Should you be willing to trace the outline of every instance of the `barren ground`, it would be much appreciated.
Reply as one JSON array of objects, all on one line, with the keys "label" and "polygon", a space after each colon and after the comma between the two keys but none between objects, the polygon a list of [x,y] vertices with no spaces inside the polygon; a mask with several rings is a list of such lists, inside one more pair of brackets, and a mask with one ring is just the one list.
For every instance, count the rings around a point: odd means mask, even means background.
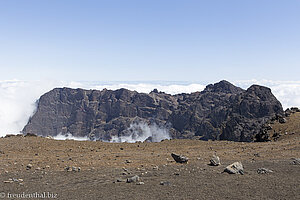
[{"label": "barren ground", "polygon": [[[300,158],[300,134],[299,129],[300,113],[293,114],[286,124],[273,124],[274,128],[282,131],[283,135],[277,142],[257,143],[248,143],[221,141],[178,140],[163,141],[159,143],[110,143],[86,141],[74,141],[70,140],[60,141],[38,137],[23,137],[19,136],[4,138],[0,138],[0,197],[7,199],[9,194],[27,194],[48,192],[56,195],[57,199],[202,199],[300,199],[300,165],[291,165],[291,158]],[[233,175],[222,173],[225,167],[236,161],[240,161],[244,164],[245,175]],[[188,164],[175,163],[170,155],[172,152],[184,155],[190,159]],[[134,183],[116,182],[117,179],[125,179],[135,175],[139,175],[144,185],[138,185]],[[208,165],[210,158],[215,154],[219,156],[222,164],[216,167]],[[68,166],[81,167],[80,172],[68,172],[64,169]],[[274,173],[258,174],[257,169],[262,167],[270,169]],[[163,181],[168,181],[168,185],[159,185]],[[28,164],[32,165],[31,169],[27,169]],[[16,181],[10,179],[24,179]],[[123,168],[127,169],[126,174]]]}]

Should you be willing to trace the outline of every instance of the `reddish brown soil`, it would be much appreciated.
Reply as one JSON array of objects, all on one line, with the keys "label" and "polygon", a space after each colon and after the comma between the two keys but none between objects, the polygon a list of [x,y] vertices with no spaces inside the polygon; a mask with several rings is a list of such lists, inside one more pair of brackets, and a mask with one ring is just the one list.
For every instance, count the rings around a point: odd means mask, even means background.
[{"label": "reddish brown soil", "polygon": [[[299,130],[300,114],[298,113],[290,117],[286,124],[273,124],[274,128],[293,134],[284,134],[278,142],[258,143],[245,143],[222,141],[177,140],[165,141],[158,143],[143,143],[123,144],[86,141],[59,141],[38,137],[18,137],[0,138],[0,196],[11,194],[27,194],[49,192],[56,195],[58,199],[198,199],[300,199],[300,165],[291,165],[291,158],[300,158],[300,134]],[[225,167],[235,161],[241,161],[245,169],[245,175],[230,175],[226,173],[222,173]],[[174,162],[170,156],[171,152],[182,154],[190,159],[188,164],[179,164]],[[115,182],[119,178],[125,179],[134,175],[139,175],[145,185],[136,185],[135,183]],[[220,157],[222,165],[215,167],[207,165],[213,153]],[[82,167],[80,172],[68,172],[64,170],[66,166]],[[269,174],[257,174],[257,169],[263,167],[275,171]],[[23,179],[23,181],[6,183],[10,178]],[[170,185],[160,185],[160,181],[168,181]],[[124,166],[130,174],[122,175]],[[30,170],[25,169],[28,164],[33,165]],[[293,126],[292,130],[288,129]]]}]

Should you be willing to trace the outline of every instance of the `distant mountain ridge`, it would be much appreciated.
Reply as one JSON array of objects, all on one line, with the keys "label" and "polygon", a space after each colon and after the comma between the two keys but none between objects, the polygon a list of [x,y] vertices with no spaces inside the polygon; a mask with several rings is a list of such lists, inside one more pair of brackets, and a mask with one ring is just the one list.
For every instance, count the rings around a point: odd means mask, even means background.
[{"label": "distant mountain ridge", "polygon": [[168,126],[172,138],[191,138],[198,136],[205,140],[221,140],[244,141],[252,141],[256,134],[258,134],[263,124],[276,114],[283,114],[283,109],[281,104],[272,93],[269,88],[257,85],[253,85],[246,90],[241,89],[224,80],[217,83],[208,85],[203,91],[189,94],[182,94],[172,95],[160,92],[155,89],[148,94],[125,89],[111,90],[92,90],[61,88],[56,88],[41,96],[39,100],[36,112],[29,120],[27,124],[23,129],[23,133],[33,133],[44,136],[49,135],[54,136],[60,134],[70,133],[75,136],[86,136],[102,140],[109,140],[114,136],[122,136],[128,134],[128,129],[131,123],[140,122],[162,126]]}]

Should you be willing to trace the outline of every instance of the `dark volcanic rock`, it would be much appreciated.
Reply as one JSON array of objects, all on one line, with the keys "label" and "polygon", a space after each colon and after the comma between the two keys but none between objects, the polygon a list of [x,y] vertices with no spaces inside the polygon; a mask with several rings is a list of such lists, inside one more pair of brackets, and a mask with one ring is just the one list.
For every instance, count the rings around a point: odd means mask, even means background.
[{"label": "dark volcanic rock", "polygon": [[188,162],[188,158],[184,156],[175,154],[173,153],[171,153],[172,158],[178,163],[187,163]]},{"label": "dark volcanic rock", "polygon": [[262,126],[268,120],[275,116],[284,114],[282,107],[279,101],[275,98],[270,89],[262,86],[254,85],[247,89],[246,91],[226,81],[222,81],[218,83],[209,85],[201,92],[186,94],[171,95],[155,90],[148,94],[122,89],[113,91],[104,89],[103,91],[63,88],[57,88],[45,94],[39,99],[36,113],[32,117],[24,128],[22,133],[32,133],[45,136],[49,135],[54,136],[60,134],[65,134],[70,133],[75,136],[88,136],[94,138],[105,140],[110,140],[112,136],[122,136],[130,134],[128,131],[130,124],[142,122],[146,124],[156,124],[160,126],[167,126],[172,137],[175,138],[191,138],[199,135],[202,139],[244,141],[252,141],[254,136],[260,133]]}]

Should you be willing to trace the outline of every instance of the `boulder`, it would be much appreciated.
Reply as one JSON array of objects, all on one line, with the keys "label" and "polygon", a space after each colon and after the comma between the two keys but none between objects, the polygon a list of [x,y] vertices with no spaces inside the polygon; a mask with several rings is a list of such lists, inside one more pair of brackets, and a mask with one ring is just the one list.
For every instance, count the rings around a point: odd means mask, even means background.
[{"label": "boulder", "polygon": [[26,167],[27,170],[29,170],[34,166],[32,164],[28,164]]},{"label": "boulder", "polygon": [[187,163],[188,162],[188,158],[184,156],[172,153],[171,154],[171,155],[176,162],[179,163]]},{"label": "boulder", "polygon": [[15,135],[13,134],[7,134],[3,137],[6,138],[15,137]]},{"label": "boulder", "polygon": [[217,166],[221,164],[220,162],[220,158],[218,156],[214,155],[213,156],[210,160],[210,164],[209,165],[213,166]]},{"label": "boulder", "polygon": [[280,122],[282,124],[287,122],[286,118],[279,118],[278,122],[279,120],[279,124]]},{"label": "boulder", "polygon": [[118,179],[117,178],[115,182],[114,180],[114,183],[119,182],[126,182],[128,180],[119,178]]},{"label": "boulder", "polygon": [[140,181],[140,177],[136,175],[130,178],[128,178],[126,182],[129,183],[135,182],[135,183]]},{"label": "boulder", "polygon": [[168,186],[172,184],[168,181],[162,181],[161,180],[160,185]]},{"label": "boulder", "polygon": [[292,158],[292,160],[291,164],[294,165],[300,165],[300,158]]},{"label": "boulder", "polygon": [[235,162],[232,164],[227,166],[224,170],[224,172],[226,172],[230,174],[239,174],[243,175],[244,174],[244,170],[243,166],[241,162]]},{"label": "boulder", "polygon": [[154,137],[150,136],[144,141],[147,142],[153,142],[153,138]]},{"label": "boulder", "polygon": [[300,109],[297,107],[292,107],[291,110],[295,112],[300,112]]},{"label": "boulder", "polygon": [[285,111],[285,116],[288,117],[292,114],[290,113],[292,113],[294,112],[290,109],[288,107]]},{"label": "boulder", "polygon": [[65,166],[65,171],[70,172],[80,172],[81,170],[81,168],[79,167],[71,166],[67,166],[66,168]]},{"label": "boulder", "polygon": [[258,174],[263,174],[272,173],[273,171],[266,168],[259,168],[257,171]]}]

